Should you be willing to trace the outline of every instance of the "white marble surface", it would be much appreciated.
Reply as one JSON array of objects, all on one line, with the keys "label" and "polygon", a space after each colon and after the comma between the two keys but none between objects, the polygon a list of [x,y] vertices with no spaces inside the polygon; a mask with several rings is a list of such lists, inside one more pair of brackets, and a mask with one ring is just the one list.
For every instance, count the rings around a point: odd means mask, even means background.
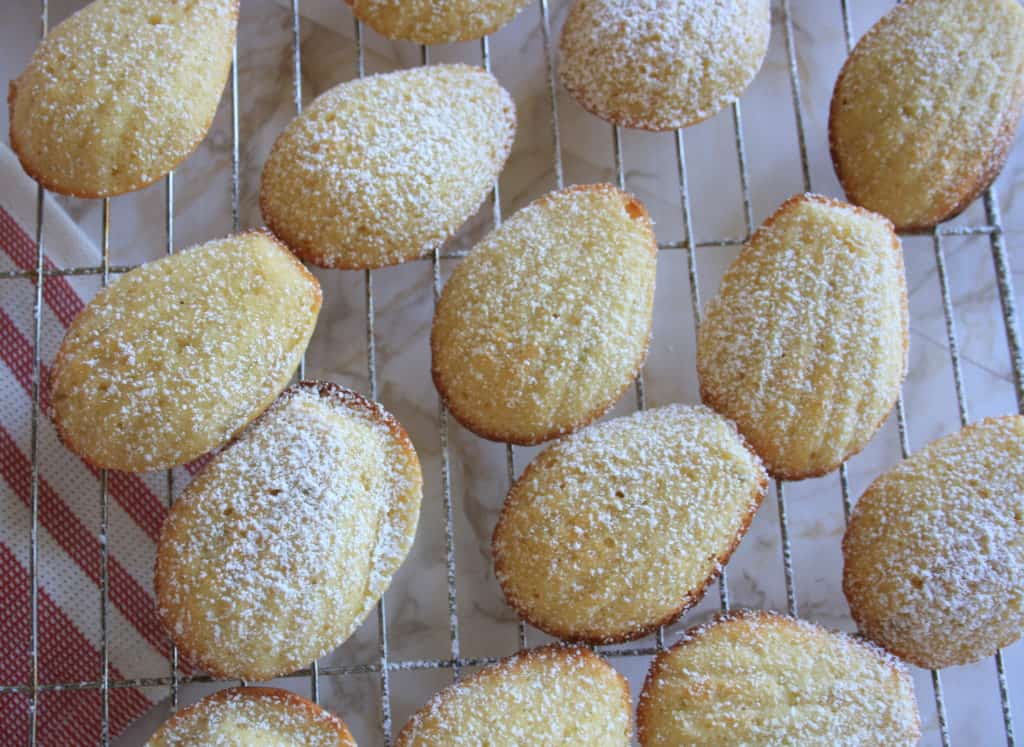
[{"label": "white marble surface", "polygon": [[[450,657],[437,398],[429,377],[428,332],[432,306],[431,265],[426,261],[374,273],[379,398],[407,426],[424,463],[426,484],[421,524],[415,547],[388,595],[388,638],[392,660]],[[517,648],[516,623],[494,580],[489,555],[490,534],[507,485],[504,446],[481,440],[451,424],[451,466],[458,588],[459,640],[463,657],[509,654]],[[239,54],[241,226],[260,225],[257,198],[260,168],[273,140],[294,113],[289,0],[243,0]],[[971,419],[1016,410],[1009,358],[987,237],[945,240]],[[513,154],[501,180],[501,209],[506,215],[554,186],[550,108],[537,2],[491,39],[492,69],[517,100],[520,125]],[[772,42],[765,67],[741,100],[753,222],[761,222],[782,200],[804,189],[780,8],[775,6]],[[912,450],[959,425],[932,240],[912,237],[904,242],[912,311],[910,369],[904,392]],[[843,512],[838,478],[835,474],[786,487],[799,614],[831,627],[853,629],[840,588]],[[840,196],[828,156],[825,130],[829,92],[845,53],[839,0],[792,0],[812,189]],[[699,242],[746,234],[731,110],[685,132],[692,224]],[[659,259],[655,335],[645,374],[649,405],[696,400],[693,324],[684,252],[664,251]],[[223,235],[231,229],[231,102],[226,96],[209,138],[176,174],[176,247]],[[326,303],[309,352],[309,373],[368,392],[363,273],[319,272]],[[684,235],[673,134],[623,133],[626,185],[649,206],[662,242],[680,241]],[[303,100],[356,75],[352,17],[341,0],[302,0]],[[786,609],[777,506],[772,492],[728,568],[732,605]],[[966,745],[1000,744],[1004,738],[993,661],[943,672],[952,743]],[[611,127],[582,111],[562,90],[558,94],[566,183],[614,179]],[[163,185],[112,201],[112,262],[127,263],[158,257],[164,250]],[[382,744],[377,675],[322,678],[321,701],[346,719],[361,744]],[[1024,162],[1018,146],[997,184],[1015,286],[1024,286],[1024,208],[1017,193]],[[25,64],[39,30],[36,2],[15,0],[0,31],[2,71],[10,78]],[[435,690],[451,681],[451,670],[391,672],[394,730]],[[896,420],[892,417],[868,448],[848,464],[853,497],[900,455]],[[419,47],[382,39],[366,29],[368,73],[420,63]],[[378,661],[376,617],[371,617],[355,636],[324,661],[337,665]],[[696,254],[703,300],[710,296],[736,248],[704,247]],[[1019,731],[1024,728],[1024,645],[1005,651]],[[938,744],[937,721],[929,673],[914,671],[927,744]],[[889,7],[889,0],[850,0],[856,37]],[[93,235],[99,236],[99,205],[69,198],[64,207]],[[478,42],[431,49],[431,60],[481,62]],[[467,248],[489,228],[493,213],[488,204],[448,248]],[[117,741],[138,745],[168,713],[163,703]],[[706,599],[668,634],[704,619],[719,606],[714,586]],[[647,658],[616,658],[613,662],[639,687]],[[62,19],[85,0],[50,0],[51,23]],[[551,13],[556,34],[568,8],[568,0],[552,0]],[[979,225],[985,218],[979,203],[956,222]],[[309,681],[305,678],[281,680],[282,685],[308,695]],[[185,686],[183,700],[190,703],[212,687]],[[516,468],[521,469],[536,450],[516,449]],[[636,404],[630,392],[614,411],[628,413]],[[164,675],[160,672],[125,672],[129,676]],[[545,638],[530,630],[531,645]]]}]

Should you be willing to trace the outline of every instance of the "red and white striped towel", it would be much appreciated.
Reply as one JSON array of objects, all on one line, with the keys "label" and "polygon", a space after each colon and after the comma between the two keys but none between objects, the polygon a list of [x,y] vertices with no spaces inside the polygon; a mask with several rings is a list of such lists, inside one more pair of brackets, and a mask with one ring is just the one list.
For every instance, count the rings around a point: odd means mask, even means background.
[{"label": "red and white striped towel", "polygon": [[[38,447],[38,660],[40,684],[99,681],[102,671],[100,489],[99,473],[60,445],[51,422],[49,370],[63,334],[86,300],[99,288],[99,277],[49,276],[43,285]],[[35,279],[1,279],[0,288],[0,534],[0,686],[0,741],[8,745],[27,742],[31,698],[26,690],[12,692],[8,686],[29,684],[31,667],[30,582],[31,433]],[[169,643],[154,613],[151,584],[154,547],[167,506],[167,474],[139,475],[110,472],[109,476],[108,649],[111,680],[169,675]],[[0,270],[35,270],[37,253],[35,241],[36,188],[8,149],[0,145]],[[100,691],[93,686],[82,689],[41,691],[38,704],[38,743],[45,745],[95,744],[100,741],[102,704]],[[47,268],[97,264],[100,254],[52,198],[45,203],[43,241]],[[119,686],[109,691],[110,736],[117,734],[161,697],[161,692]],[[181,471],[176,484],[184,484],[195,467]]]}]

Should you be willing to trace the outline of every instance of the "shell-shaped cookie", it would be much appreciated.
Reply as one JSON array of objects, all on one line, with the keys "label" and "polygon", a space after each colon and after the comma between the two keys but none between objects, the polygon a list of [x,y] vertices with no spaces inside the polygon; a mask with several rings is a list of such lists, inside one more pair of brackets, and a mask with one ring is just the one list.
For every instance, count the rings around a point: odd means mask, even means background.
[{"label": "shell-shaped cookie", "polygon": [[379,268],[417,258],[449,238],[480,206],[509,155],[515,131],[515,109],[511,97],[488,71],[462,64],[433,66],[376,75],[340,84],[319,96],[278,138],[263,169],[260,199],[263,216],[269,228],[302,258],[319,266],[352,269]]},{"label": "shell-shaped cookie", "polygon": [[920,722],[911,678],[903,666],[881,650],[844,633],[833,632],[807,622],[763,611],[741,611],[720,616],[711,623],[689,630],[680,643],[655,657],[639,699],[637,718],[640,742],[645,747],[730,747],[734,745],[886,745],[892,747],[915,745],[920,737]]},{"label": "shell-shaped cookie", "polygon": [[1016,0],[910,0],[897,5],[861,39],[846,62],[835,85],[830,109],[829,132],[833,163],[849,201],[887,216],[901,230],[927,229],[960,213],[995,179],[1006,160],[1019,123],[1024,95],[1024,10]]},{"label": "shell-shaped cookie", "polygon": [[636,639],[673,620],[702,597],[705,587],[720,571],[745,532],[764,495],[767,476],[758,458],[746,446],[732,424],[704,406],[671,405],[600,423],[560,440],[534,459],[509,492],[492,540],[496,575],[510,604],[534,626],[561,638],[598,644]]},{"label": "shell-shaped cookie", "polygon": [[274,745],[281,747],[356,747],[355,742],[343,721],[309,700],[283,689],[259,687],[239,687],[219,691],[176,713],[160,727],[147,743],[145,747],[205,747],[209,745]]},{"label": "shell-shaped cookie", "polygon": [[900,243],[887,220],[868,211],[815,195],[802,195],[785,202],[755,233],[727,272],[699,330],[697,364],[703,401],[735,422],[774,476],[790,480],[826,474],[865,446],[894,406],[905,371],[908,331],[905,278]]},{"label": "shell-shaped cookie", "polygon": [[346,0],[356,16],[385,37],[430,45],[477,39],[496,31],[510,21],[528,0]]},{"label": "shell-shaped cookie", "polygon": [[973,662],[1019,639],[1024,627],[1024,416],[989,418],[929,444],[874,481],[856,505],[843,541],[844,563],[843,587],[852,615],[865,635],[900,657],[927,669]]},{"label": "shell-shaped cookie", "polygon": [[632,727],[630,690],[627,681],[599,656],[584,648],[548,646],[521,652],[485,668],[439,692],[410,719],[397,737],[396,747],[447,747],[451,745],[489,745],[496,747],[533,744],[548,747],[625,747],[630,744]]},{"label": "shell-shaped cookie", "polygon": [[70,326],[59,350],[52,373],[54,420],[65,445],[98,467],[132,471],[156,470],[184,464],[222,445],[262,411],[285,389],[311,337],[322,301],[319,283],[290,253],[267,233],[251,232],[200,245],[129,271],[99,292]]},{"label": "shell-shaped cookie", "polygon": [[431,337],[433,379],[452,413],[462,424],[484,438],[532,445],[577,429],[603,414],[623,394],[644,361],[650,339],[657,249],[648,214],[635,198],[609,185],[585,185],[548,194],[513,215],[487,237],[455,269],[437,304]]},{"label": "shell-shaped cookie", "polygon": [[237,26],[238,0],[96,0],[55,27],[40,43],[26,70],[9,85],[10,141],[26,172],[51,191],[83,197],[106,197],[143,188],[168,173],[193,152],[210,128],[230,67]]},{"label": "shell-shaped cookie", "polygon": [[213,675],[259,681],[283,675],[312,662],[346,640],[380,598],[412,544],[418,519],[422,481],[419,462],[409,438],[395,419],[376,404],[332,384],[305,381],[287,390],[275,404],[197,475],[173,507],[163,528],[157,550],[155,587],[160,618],[185,657]]},{"label": "shell-shaped cookie", "polygon": [[618,125],[649,130],[667,130],[691,125],[710,117],[739,97],[759,70],[767,50],[770,31],[769,0],[577,0],[570,11],[561,36],[560,80],[582,107],[601,118]]}]

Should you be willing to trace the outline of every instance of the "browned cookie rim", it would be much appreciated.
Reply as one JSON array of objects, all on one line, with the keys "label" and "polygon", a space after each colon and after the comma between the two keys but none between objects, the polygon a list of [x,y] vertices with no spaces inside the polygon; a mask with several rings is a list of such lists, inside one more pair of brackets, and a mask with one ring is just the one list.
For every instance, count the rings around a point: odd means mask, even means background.
[{"label": "browned cookie rim", "polygon": [[[487,425],[457,404],[453,405],[444,382],[444,376],[437,365],[439,346],[436,329],[440,309],[446,298],[443,290],[435,307],[431,327],[430,342],[432,379],[445,407],[460,424],[478,436],[487,440],[523,446],[534,446],[558,437],[573,433],[592,423],[608,412],[620,399],[636,378],[645,363],[653,333],[653,303],[641,352],[626,380],[608,400],[600,403],[584,416],[568,423],[528,437]],[[571,186],[545,194],[529,205],[544,205],[557,195],[591,191],[617,195],[623,200],[624,205],[632,220],[640,219],[644,221],[652,256],[657,259],[658,247],[647,208],[633,195],[608,183],[598,183]]]},{"label": "browned cookie rim", "polygon": [[[508,97],[508,106],[502,123],[507,135],[500,145],[505,156],[495,166],[493,177],[476,202],[476,206],[455,230],[433,245],[426,245],[405,253],[398,259],[379,258],[375,261],[354,261],[344,258],[333,258],[314,241],[303,241],[287,235],[278,221],[274,221],[274,211],[270,207],[266,175],[267,167],[281,146],[286,133],[293,123],[306,115],[305,111],[293,117],[276,138],[261,171],[258,199],[261,215],[268,231],[293,253],[303,261],[324,269],[353,270],[376,270],[400,265],[423,258],[435,251],[439,251],[443,244],[455,236],[465,223],[475,215],[491,190],[490,184],[502,173],[510,157],[515,138],[517,123],[517,112],[514,99],[493,74],[481,68],[461,63],[443,63],[433,67],[460,68],[472,73],[491,77]],[[354,84],[380,76],[431,68],[426,68],[416,68],[375,74],[343,82],[320,94],[318,98],[342,86]]]},{"label": "browned cookie rim", "polygon": [[407,41],[427,45],[472,41],[491,35],[513,21],[526,5],[529,0],[514,0],[516,8],[511,15],[496,23],[488,24],[481,31],[469,33],[459,33],[442,37],[431,37],[429,41],[409,35],[393,35],[387,32],[362,10],[356,7],[354,0],[345,0],[352,13],[359,21],[368,25],[377,33],[390,40]]},{"label": "browned cookie rim", "polygon": [[[745,536],[766,495],[768,476],[761,459],[738,429],[735,434],[744,448],[760,468],[758,481],[740,526],[726,549],[718,555],[712,570],[699,585],[681,594],[681,603],[657,620],[633,626],[619,632],[594,634],[574,631],[546,620],[542,620],[531,612],[530,607],[508,587],[505,554],[499,550],[498,534],[507,519],[518,486],[536,470],[547,465],[552,447],[548,447],[531,461],[507,493],[491,538],[491,551],[496,577],[507,603],[521,619],[541,631],[567,642],[594,645],[619,644],[639,639],[656,632],[659,628],[672,624],[703,599],[709,585],[720,577],[736,549]],[[715,417],[734,423],[715,411]]]},{"label": "browned cookie rim", "polygon": [[[914,458],[913,453],[876,477],[865,490],[852,511],[841,541],[841,549],[843,560],[842,591],[854,623],[865,638],[878,647],[903,660],[923,669],[937,669],[974,663],[1019,640],[1024,632],[1020,631],[1003,640],[997,648],[968,658],[959,658],[951,660],[934,660],[910,650],[887,639],[873,620],[869,620],[870,615],[865,615],[861,607],[865,595],[856,588],[862,584],[855,584],[848,571],[848,559],[855,551],[852,547],[852,532],[861,520],[857,507],[864,498],[872,498],[877,486],[905,461]],[[1009,415],[990,416],[966,425],[933,441],[929,445],[945,439],[962,437],[967,432],[998,423],[1024,419],[1024,415],[1008,414]]]},{"label": "browned cookie rim", "polygon": [[[171,514],[182,505],[188,493],[187,489],[175,502],[163,523],[156,548],[154,567],[154,592],[157,616],[162,626],[185,659],[216,678],[239,678],[249,680],[265,680],[291,673],[291,669],[267,673],[226,669],[196,653],[196,642],[199,637],[184,627],[180,635],[176,633],[171,611],[163,602],[169,592],[170,580],[167,576],[166,566],[172,553],[168,532]],[[309,391],[339,407],[358,411],[378,424],[387,428],[394,441],[418,467],[419,461],[412,442],[404,428],[394,416],[382,406],[352,390],[331,382],[304,380],[284,390],[267,409],[240,431],[218,454],[222,453],[239,441],[248,430],[257,426],[277,403],[302,391]],[[314,661],[345,642],[334,641],[310,661]],[[394,505],[406,504],[411,498],[407,492]],[[421,481],[413,488],[412,493],[419,492]],[[194,477],[193,481],[208,468],[209,464]]]},{"label": "browned cookie rim", "polygon": [[[761,459],[770,476],[778,480],[795,481],[824,476],[837,469],[849,459],[862,451],[868,445],[890,416],[900,396],[900,392],[908,371],[909,337],[909,311],[907,289],[905,279],[901,286],[900,310],[903,334],[902,365],[900,384],[882,416],[861,443],[848,446],[844,457],[815,470],[791,470],[773,463],[753,446],[753,440],[745,432],[745,427],[728,414],[726,404],[728,398],[719,395],[701,354],[700,335],[695,355],[699,389],[702,401],[716,411],[734,422],[753,450]],[[772,227],[778,218],[793,205],[808,201],[827,206],[852,210],[862,216],[882,219],[889,225],[892,241],[891,246],[897,258],[901,271],[905,274],[902,246],[890,220],[882,215],[860,206],[815,193],[808,192],[795,195],[786,200],[761,224],[744,244],[740,253],[730,265],[729,270],[742,259],[748,248],[763,232]]]},{"label": "browned cookie rim", "polygon": [[542,662],[550,658],[563,662],[579,661],[590,665],[603,666],[613,677],[620,690],[624,712],[627,716],[626,732],[623,736],[627,742],[631,737],[634,724],[631,693],[628,680],[602,656],[586,647],[555,643],[524,650],[502,658],[464,678],[435,692],[423,705],[412,714],[395,739],[395,747],[406,747],[412,730],[416,728],[421,717],[429,709],[442,706],[458,697],[459,690],[471,685],[485,676],[497,673],[503,674],[525,670],[536,662]]},{"label": "browned cookie rim", "polygon": [[[171,255],[161,257],[148,263],[141,263],[122,275],[122,277],[144,267],[199,248],[214,241],[227,240],[239,240],[252,235],[259,235],[269,240],[297,269],[305,282],[311,284],[314,297],[312,307],[317,316],[322,306],[323,294],[318,280],[273,234],[263,229],[251,229],[238,233],[234,233],[220,239],[213,239],[196,244]],[[200,457],[205,453],[194,454],[166,466],[148,466],[144,469],[127,469],[125,465],[98,462],[82,450],[67,430],[62,420],[58,400],[54,396],[52,406],[52,421],[59,442],[87,464],[97,469],[109,469],[140,474],[183,465]],[[65,363],[68,341],[81,319],[90,313],[91,299],[68,326],[49,372],[50,391],[55,394],[57,390],[57,380]],[[225,441],[207,453],[215,452],[233,443],[242,432],[260,416],[261,412],[257,411]],[[273,403],[287,387],[286,385],[274,398]]]},{"label": "browned cookie rim", "polygon": [[158,728],[151,738],[159,736],[165,729],[172,729],[191,714],[219,705],[235,695],[246,699],[276,702],[284,706],[291,712],[296,712],[316,722],[329,724],[342,745],[349,745],[355,747],[355,742],[343,719],[309,700],[290,691],[280,688],[260,686],[240,686],[220,690],[175,713]]},{"label": "browned cookie rim", "polygon": [[[637,737],[642,747],[647,747],[650,728],[650,692],[673,652],[699,641],[707,630],[720,624],[738,620],[749,620],[795,628],[805,624],[817,633],[836,637],[871,654],[878,662],[894,671],[913,693],[913,683],[909,673],[903,665],[885,650],[871,641],[842,631],[837,631],[791,615],[778,613],[770,610],[741,608],[717,613],[708,620],[688,628],[676,643],[657,654],[652,661],[644,680],[637,704]],[[916,733],[920,736],[920,714],[915,703]]]},{"label": "browned cookie rim", "polygon": [[[185,148],[185,153],[168,168],[150,179],[133,182],[133,186],[120,191],[94,191],[72,188],[58,183],[44,176],[26,162],[16,134],[17,129],[14,125],[14,111],[17,97],[18,83],[28,68],[28,65],[18,77],[9,81],[7,98],[9,114],[9,138],[11,147],[26,174],[48,191],[63,195],[86,199],[95,199],[119,196],[141,190],[164,178],[193,155],[209,133],[219,106],[215,106],[202,129],[200,136]],[[231,31],[232,46],[237,40],[240,0],[232,0],[233,7]],[[221,86],[221,98],[230,74],[230,66],[225,71],[224,80]]]},{"label": "browned cookie rim", "polygon": [[[625,112],[606,110],[597,105],[588,87],[571,83],[562,72],[562,68],[559,64],[558,77],[562,85],[582,109],[601,120],[620,127],[647,132],[668,132],[688,128],[711,119],[740,100],[743,94],[753,83],[764,66],[771,38],[771,22],[769,9],[768,32],[766,36],[765,48],[756,67],[744,84],[737,92],[722,98],[720,104],[715,110],[701,116],[682,118],[677,111],[674,118],[667,116],[658,117],[658,124],[648,119],[638,119]],[[577,7],[581,7],[582,0],[575,0],[571,8],[559,37],[558,48],[561,55],[565,57],[563,42],[569,23],[575,15]]]},{"label": "browned cookie rim", "polygon": [[[963,196],[946,211],[931,211],[937,217],[926,221],[895,225],[895,231],[903,233],[925,232],[932,229],[939,224],[959,216],[983,192],[989,188],[1002,171],[1009,157],[1024,108],[1024,78],[1018,77],[1014,92],[1012,109],[1016,109],[1016,115],[1007,119],[1004,127],[993,141],[997,147],[987,161],[988,166],[972,183],[969,175],[962,175],[953,193]],[[828,126],[828,140],[830,156],[837,179],[847,198],[858,207],[862,206],[863,196],[851,187],[848,174],[844,173],[843,149],[839,141],[836,121],[841,117],[839,92],[854,61],[865,54],[863,43],[885,28],[918,3],[931,2],[935,0],[903,0],[880,19],[862,36],[845,60],[834,85],[829,107]]]}]

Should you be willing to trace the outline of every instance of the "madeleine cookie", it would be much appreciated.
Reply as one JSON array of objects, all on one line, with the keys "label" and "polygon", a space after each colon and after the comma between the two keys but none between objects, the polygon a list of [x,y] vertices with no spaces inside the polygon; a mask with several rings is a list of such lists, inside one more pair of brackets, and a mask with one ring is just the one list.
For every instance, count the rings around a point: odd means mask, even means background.
[{"label": "madeleine cookie", "polygon": [[433,380],[450,410],[463,425],[484,438],[532,445],[575,430],[600,416],[622,395],[644,362],[651,334],[657,247],[647,211],[634,197],[609,185],[585,185],[548,194],[513,215],[487,237],[456,267],[437,304],[431,334]]},{"label": "madeleine cookie", "polygon": [[925,669],[973,662],[1020,638],[1024,625],[1024,416],[989,418],[931,443],[874,481],[856,505],[843,541],[844,565],[843,587],[853,617],[864,634],[893,653]]},{"label": "madeleine cookie", "polygon": [[510,96],[490,73],[468,65],[438,65],[373,76],[340,84],[318,97],[278,138],[263,170],[260,199],[263,216],[269,228],[305,260],[324,267],[370,269],[396,264],[419,257],[447,240],[478,209],[501,170],[510,151],[515,131],[515,108]]},{"label": "madeleine cookie", "polygon": [[601,118],[618,125],[649,130],[666,130],[689,126],[708,118],[738,98],[760,69],[767,50],[770,31],[769,0],[577,0],[570,11],[560,39],[562,83],[582,107]]},{"label": "madeleine cookie", "polygon": [[318,281],[279,243],[265,233],[251,232],[209,242],[131,270],[100,291],[70,326],[57,354],[52,373],[54,421],[61,439],[69,448],[97,467],[131,471],[157,470],[184,464],[224,444],[262,411],[285,389],[310,339],[322,303]]},{"label": "madeleine cookie", "polygon": [[706,407],[671,405],[600,423],[558,441],[534,459],[510,491],[493,535],[495,573],[510,604],[531,624],[552,635],[571,640],[600,644],[636,639],[673,620],[702,597],[705,587],[716,577],[745,532],[764,495],[767,477],[759,459],[748,449],[732,424]]},{"label": "madeleine cookie", "polygon": [[927,229],[962,212],[996,177],[1006,160],[1019,123],[1024,92],[1024,10],[1016,0],[910,0],[896,6],[861,39],[843,67],[835,86],[830,109],[829,127],[832,161],[849,200],[888,217],[901,230]]},{"label": "madeleine cookie", "polygon": [[485,668],[439,692],[409,720],[397,737],[396,747],[445,747],[458,744],[509,747],[531,744],[549,747],[587,745],[591,747],[625,747],[630,744],[632,729],[630,690],[627,681],[599,656],[585,648],[549,646],[521,652]]},{"label": "madeleine cookie", "polygon": [[143,188],[171,171],[193,152],[210,128],[230,68],[237,24],[238,0],[195,0],[185,3],[172,0],[96,0],[58,25],[41,41],[25,71],[9,85],[10,141],[26,172],[45,187],[56,192],[90,198],[116,195]]},{"label": "madeleine cookie", "polygon": [[718,296],[709,303],[698,337],[697,364],[702,396],[708,405],[735,421],[774,477],[800,479],[825,474],[862,449],[881,425],[895,403],[906,368],[908,320],[902,251],[891,224],[878,215],[818,195],[802,195],[785,202],[755,233],[724,276]]},{"label": "madeleine cookie", "polygon": [[265,744],[280,747],[355,747],[355,743],[344,722],[308,700],[286,690],[260,687],[240,687],[216,692],[195,704],[176,713],[160,727],[147,743],[145,747],[205,747],[209,745],[228,745],[234,747],[248,747]]},{"label": "madeleine cookie", "polygon": [[528,0],[399,0],[346,0],[357,17],[385,37],[430,45],[477,39],[492,33],[510,21]]},{"label": "madeleine cookie", "polygon": [[763,611],[743,611],[722,615],[710,623],[690,630],[680,643],[655,657],[641,693],[637,715],[640,743],[646,747],[724,747],[734,745],[888,745],[915,745],[921,733],[912,680],[902,665],[875,647],[842,633],[833,632],[807,622]]},{"label": "madeleine cookie", "polygon": [[185,657],[215,676],[264,681],[308,664],[346,640],[385,591],[412,544],[418,519],[422,479],[416,452],[400,424],[380,406],[333,384],[306,381],[288,389],[275,404],[196,476],[169,513],[158,543],[155,584],[159,616]]}]

